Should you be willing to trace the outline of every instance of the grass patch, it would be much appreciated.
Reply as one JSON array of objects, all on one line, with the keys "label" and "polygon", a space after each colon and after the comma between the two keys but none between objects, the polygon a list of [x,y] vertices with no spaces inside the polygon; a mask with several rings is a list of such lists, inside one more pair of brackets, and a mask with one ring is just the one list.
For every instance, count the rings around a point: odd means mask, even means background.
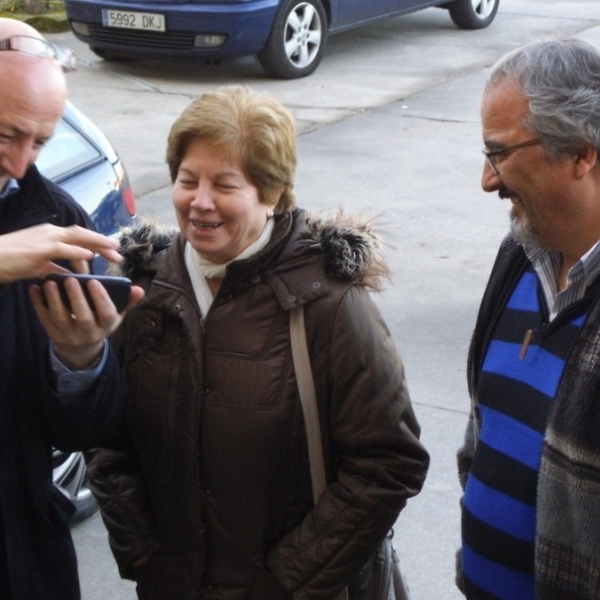
[{"label": "grass patch", "polygon": [[0,17],[7,17],[23,21],[36,29],[42,34],[49,33],[57,33],[70,30],[65,15],[65,7],[64,0],[0,0]]},{"label": "grass patch", "polygon": [[64,11],[64,0],[0,0],[0,14],[8,16],[27,15],[45,15]]}]

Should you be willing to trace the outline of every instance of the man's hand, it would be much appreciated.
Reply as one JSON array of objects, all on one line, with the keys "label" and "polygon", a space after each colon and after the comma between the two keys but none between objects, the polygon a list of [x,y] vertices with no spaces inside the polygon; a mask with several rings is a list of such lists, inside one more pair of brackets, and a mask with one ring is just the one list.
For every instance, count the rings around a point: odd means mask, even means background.
[{"label": "man's hand", "polygon": [[[71,310],[67,309],[62,301],[57,284],[53,281],[44,282],[44,294],[39,285],[31,285],[30,296],[40,320],[53,344],[56,355],[65,366],[72,370],[81,370],[93,368],[101,358],[105,338],[115,331],[122,321],[126,312],[141,300],[144,294],[143,288],[132,286],[129,305],[125,311],[118,313],[106,290],[102,284],[94,280],[87,282],[87,289],[94,303],[95,311],[91,310],[79,282],[73,278],[69,278],[63,283],[71,304]],[[45,306],[43,296],[45,296],[47,306]]]},{"label": "man's hand", "polygon": [[87,262],[92,260],[97,252],[111,262],[120,262],[123,258],[117,253],[118,242],[100,234],[78,226],[60,227],[48,224],[44,224],[2,235],[0,235],[0,284],[22,279],[43,278],[52,273],[66,272],[53,261],[61,259],[72,262],[74,272],[88,272]]}]

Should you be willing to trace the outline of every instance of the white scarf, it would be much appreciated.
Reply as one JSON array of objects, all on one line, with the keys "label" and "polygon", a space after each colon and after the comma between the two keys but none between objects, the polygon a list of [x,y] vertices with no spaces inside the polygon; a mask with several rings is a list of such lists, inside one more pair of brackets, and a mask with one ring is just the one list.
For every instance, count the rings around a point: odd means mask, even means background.
[{"label": "white scarf", "polygon": [[248,258],[259,251],[266,246],[270,239],[274,228],[274,219],[268,218],[265,226],[259,238],[232,260],[224,264],[217,264],[210,261],[203,257],[193,248],[189,242],[186,242],[184,252],[184,260],[193,288],[197,303],[200,308],[202,316],[206,316],[213,300],[213,295],[205,278],[218,278],[222,279],[225,275],[227,266],[235,261]]}]

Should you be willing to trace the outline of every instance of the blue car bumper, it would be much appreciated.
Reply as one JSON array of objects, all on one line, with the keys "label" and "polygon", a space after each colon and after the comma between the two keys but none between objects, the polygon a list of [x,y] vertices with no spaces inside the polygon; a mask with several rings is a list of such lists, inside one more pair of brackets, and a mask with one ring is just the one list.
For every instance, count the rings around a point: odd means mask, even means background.
[{"label": "blue car bumper", "polygon": [[[124,0],[66,0],[66,10],[71,28],[77,37],[94,49],[123,56],[153,57],[168,56],[219,58],[256,54],[265,47],[280,0],[249,0],[234,2],[195,3],[191,2],[132,2]],[[103,26],[102,12],[107,10],[142,13],[164,16],[165,31],[156,31],[116,27]],[[201,46],[207,40],[224,40],[216,47]]]}]

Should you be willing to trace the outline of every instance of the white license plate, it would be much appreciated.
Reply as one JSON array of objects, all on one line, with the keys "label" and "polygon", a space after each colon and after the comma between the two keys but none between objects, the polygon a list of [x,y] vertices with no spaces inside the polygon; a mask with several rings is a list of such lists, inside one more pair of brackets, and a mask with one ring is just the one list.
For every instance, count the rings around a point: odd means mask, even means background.
[{"label": "white license plate", "polygon": [[155,13],[146,13],[114,10],[102,9],[102,22],[103,26],[151,31],[156,31],[165,32],[165,19],[164,15]]}]

